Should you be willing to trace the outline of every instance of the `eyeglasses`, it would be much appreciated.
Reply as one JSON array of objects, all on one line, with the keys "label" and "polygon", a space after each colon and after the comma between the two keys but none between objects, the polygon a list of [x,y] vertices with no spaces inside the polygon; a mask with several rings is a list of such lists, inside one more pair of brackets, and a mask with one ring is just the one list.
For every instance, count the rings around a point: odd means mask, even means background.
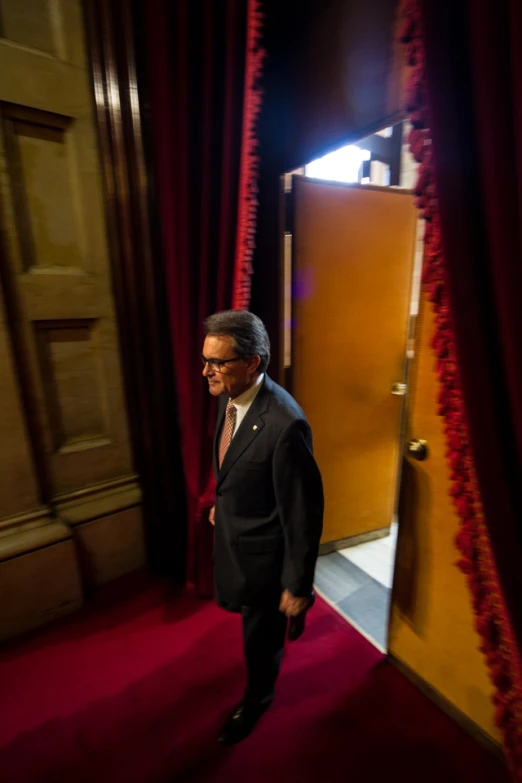
[{"label": "eyeglasses", "polygon": [[229,359],[224,360],[212,358],[208,359],[202,354],[200,356],[201,361],[204,366],[208,364],[212,371],[217,372],[222,372],[228,363],[242,361],[242,357],[233,357]]}]

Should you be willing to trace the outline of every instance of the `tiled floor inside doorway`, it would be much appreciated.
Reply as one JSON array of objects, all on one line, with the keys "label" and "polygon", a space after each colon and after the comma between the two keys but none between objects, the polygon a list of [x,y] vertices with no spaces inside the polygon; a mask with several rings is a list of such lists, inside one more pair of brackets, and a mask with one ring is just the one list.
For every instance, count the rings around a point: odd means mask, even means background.
[{"label": "tiled floor inside doorway", "polygon": [[397,535],[397,523],[393,522],[389,536],[322,556],[318,559],[315,582],[317,590],[330,603],[382,649],[386,649],[389,604],[390,600]]}]

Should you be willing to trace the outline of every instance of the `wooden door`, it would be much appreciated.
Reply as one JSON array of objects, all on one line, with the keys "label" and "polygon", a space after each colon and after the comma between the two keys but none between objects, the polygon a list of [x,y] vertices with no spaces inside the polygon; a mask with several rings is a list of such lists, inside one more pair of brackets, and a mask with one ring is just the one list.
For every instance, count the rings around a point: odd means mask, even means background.
[{"label": "wooden door", "polygon": [[[10,409],[23,419],[23,428],[0,423],[7,436],[0,444],[0,466],[9,465],[0,499],[0,591],[29,582],[35,589],[21,588],[10,602],[11,619],[0,618],[12,634],[53,616],[57,604],[66,606],[66,598],[50,595],[44,608],[36,599],[40,584],[51,582],[43,564],[49,547],[74,533],[86,584],[100,583],[144,564],[141,513],[141,493],[131,454],[109,256],[92,85],[81,0],[0,0],[0,278],[5,317],[0,314],[2,340],[6,340],[15,373],[7,387],[0,372],[0,385],[11,398]],[[22,556],[32,552],[32,580],[27,577],[29,566]],[[76,551],[69,547],[70,562],[76,567]],[[65,570],[63,563],[54,575],[60,579]],[[11,486],[11,476],[25,483]],[[32,482],[25,480],[31,467]]]},{"label": "wooden door", "polygon": [[406,347],[416,230],[416,213],[410,192],[387,188],[329,183],[297,176],[293,178],[292,271],[293,275],[291,373],[291,389],[309,418],[313,430],[315,450],[325,485],[325,521],[323,544],[388,529],[392,521],[397,483],[402,397],[392,394],[393,385],[404,381]]},{"label": "wooden door", "polygon": [[[431,687],[430,692],[441,694],[443,706],[453,705],[460,713],[470,719],[489,735],[499,740],[500,734],[494,723],[494,710],[490,695],[491,687],[484,658],[479,648],[480,640],[475,629],[470,593],[465,576],[456,565],[459,555],[455,543],[459,521],[450,493],[450,474],[446,456],[444,421],[437,413],[439,387],[435,355],[430,343],[436,326],[432,304],[422,295],[416,328],[415,354],[410,372],[404,466],[402,472],[399,511],[399,530],[391,608],[388,644],[389,654]],[[427,441],[425,458],[418,460],[408,453],[407,444],[412,441]]]},{"label": "wooden door", "polygon": [[2,0],[0,54],[0,186],[5,258],[3,272],[17,355],[31,418],[37,458],[47,498],[62,496],[85,486],[118,478],[132,472],[106,235],[92,97],[81,5],[78,0]]}]

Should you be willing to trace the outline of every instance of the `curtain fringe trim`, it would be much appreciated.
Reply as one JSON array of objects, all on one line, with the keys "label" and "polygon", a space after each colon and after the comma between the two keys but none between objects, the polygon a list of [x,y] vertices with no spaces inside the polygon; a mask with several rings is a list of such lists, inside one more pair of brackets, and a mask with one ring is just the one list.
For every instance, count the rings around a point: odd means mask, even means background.
[{"label": "curtain fringe trim", "polygon": [[266,53],[261,44],[264,15],[261,10],[260,0],[247,0],[247,32],[242,142],[238,204],[238,216],[232,309],[248,309],[250,301],[252,268],[252,259],[255,243],[256,220],[258,203],[257,188],[260,160],[258,152],[258,142],[256,134],[256,127],[262,104],[262,92],[260,85],[263,63]]},{"label": "curtain fringe trim", "polygon": [[486,659],[490,677],[495,689],[492,698],[495,708],[495,722],[502,732],[507,760],[515,781],[522,782],[522,678],[519,653],[501,588],[483,512],[469,439],[467,420],[459,375],[449,297],[445,278],[440,220],[435,184],[421,25],[421,14],[418,0],[402,0],[400,38],[404,46],[406,62],[410,70],[406,88],[405,107],[412,125],[408,141],[411,153],[420,166],[415,191],[416,202],[420,215],[426,222],[424,242],[423,286],[435,309],[436,325],[432,340],[440,386],[438,401],[438,414],[443,417],[451,484],[450,492],[461,522],[455,541],[461,556],[456,564],[466,575],[471,594],[476,628],[481,640],[480,648]]}]

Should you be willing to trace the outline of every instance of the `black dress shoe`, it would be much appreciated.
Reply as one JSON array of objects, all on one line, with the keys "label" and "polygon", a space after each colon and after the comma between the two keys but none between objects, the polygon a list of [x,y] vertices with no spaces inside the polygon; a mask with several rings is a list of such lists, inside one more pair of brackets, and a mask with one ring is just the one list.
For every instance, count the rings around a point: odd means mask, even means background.
[{"label": "black dress shoe", "polygon": [[234,745],[244,740],[249,736],[261,717],[270,705],[270,702],[264,704],[260,704],[256,702],[242,701],[238,706],[234,713],[230,716],[223,727],[219,736],[219,743],[225,746]]},{"label": "black dress shoe", "polygon": [[296,641],[302,634],[304,632],[307,612],[313,607],[316,598],[314,590],[310,596],[310,603],[306,610],[302,612],[298,615],[290,618],[287,634],[288,640],[291,642]]}]

